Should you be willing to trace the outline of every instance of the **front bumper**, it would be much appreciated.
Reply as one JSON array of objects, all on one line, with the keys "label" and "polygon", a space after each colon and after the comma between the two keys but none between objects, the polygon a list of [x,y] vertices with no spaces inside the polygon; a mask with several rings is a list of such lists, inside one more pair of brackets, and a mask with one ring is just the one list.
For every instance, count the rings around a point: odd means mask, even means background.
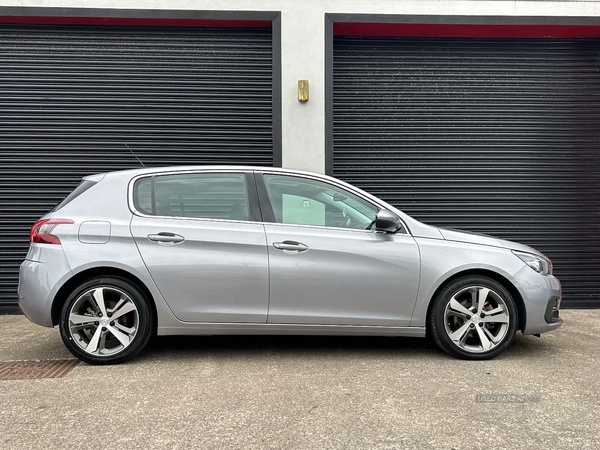
[{"label": "front bumper", "polygon": [[560,281],[555,277],[551,275],[548,276],[539,274],[526,265],[515,276],[515,280],[524,302],[525,312],[525,326],[522,334],[538,334],[551,331],[560,327],[563,322],[559,315],[560,304],[562,296],[562,291]]}]

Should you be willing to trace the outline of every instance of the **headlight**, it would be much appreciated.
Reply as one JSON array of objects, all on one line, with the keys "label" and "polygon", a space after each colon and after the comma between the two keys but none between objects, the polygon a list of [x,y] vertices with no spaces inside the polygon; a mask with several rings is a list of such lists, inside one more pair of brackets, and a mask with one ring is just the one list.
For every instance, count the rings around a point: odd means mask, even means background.
[{"label": "headlight", "polygon": [[530,267],[537,272],[544,275],[552,275],[552,265],[551,261],[538,255],[534,254],[516,251],[513,250],[513,253],[520,259]]}]

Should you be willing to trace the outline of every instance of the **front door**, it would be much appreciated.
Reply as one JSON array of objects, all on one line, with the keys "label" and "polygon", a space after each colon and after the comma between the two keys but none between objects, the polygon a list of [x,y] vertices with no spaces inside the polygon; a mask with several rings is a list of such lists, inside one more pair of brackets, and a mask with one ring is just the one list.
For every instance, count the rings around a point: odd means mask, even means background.
[{"label": "front door", "polygon": [[376,232],[372,230],[378,207],[361,197],[338,186],[310,178],[264,173],[265,186],[276,223],[265,224],[270,265],[270,286],[269,323],[386,326],[409,326],[416,300],[419,280],[420,262],[417,244],[405,229],[393,234]]}]

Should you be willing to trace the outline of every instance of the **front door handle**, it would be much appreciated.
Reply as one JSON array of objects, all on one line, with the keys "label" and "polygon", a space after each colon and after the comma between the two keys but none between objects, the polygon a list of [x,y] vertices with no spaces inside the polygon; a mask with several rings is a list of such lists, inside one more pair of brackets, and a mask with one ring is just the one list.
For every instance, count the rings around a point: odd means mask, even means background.
[{"label": "front door handle", "polygon": [[305,252],[309,248],[306,245],[295,241],[285,240],[287,241],[273,243],[273,247],[279,250],[283,250],[284,252],[293,253]]},{"label": "front door handle", "polygon": [[151,241],[161,243],[165,243],[174,244],[183,242],[185,239],[183,236],[172,233],[164,232],[156,234],[150,234],[146,237]]}]

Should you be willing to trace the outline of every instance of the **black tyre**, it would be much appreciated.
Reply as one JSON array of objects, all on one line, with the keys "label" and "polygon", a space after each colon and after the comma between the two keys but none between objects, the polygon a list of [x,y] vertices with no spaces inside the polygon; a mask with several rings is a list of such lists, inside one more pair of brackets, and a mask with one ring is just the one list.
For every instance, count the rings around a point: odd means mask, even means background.
[{"label": "black tyre", "polygon": [[59,326],[62,339],[71,353],[78,358],[90,364],[115,364],[124,362],[132,358],[146,346],[152,334],[154,323],[148,300],[141,289],[131,282],[115,277],[98,277],[87,281],[75,289],[62,307]]},{"label": "black tyre", "polygon": [[479,360],[491,359],[503,352],[510,344],[515,336],[518,320],[516,305],[511,295],[500,283],[490,278],[482,276],[467,276],[457,279],[445,286],[434,299],[430,313],[428,326],[430,334],[438,346],[449,354],[462,359]]}]

